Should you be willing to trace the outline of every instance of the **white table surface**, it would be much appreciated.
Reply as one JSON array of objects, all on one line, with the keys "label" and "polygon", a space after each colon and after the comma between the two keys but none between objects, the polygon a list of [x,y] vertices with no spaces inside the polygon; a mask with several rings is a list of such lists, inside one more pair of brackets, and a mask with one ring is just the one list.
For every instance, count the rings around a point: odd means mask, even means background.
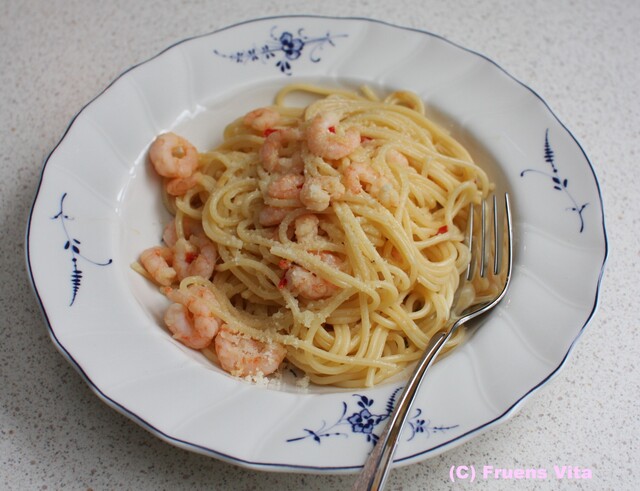
[{"label": "white table surface", "polygon": [[[637,229],[639,224],[640,92],[640,3],[633,0],[570,1],[428,1],[262,0],[171,2],[24,0],[0,1],[0,193],[3,237],[0,258],[0,489],[141,489],[349,489],[354,476],[309,475],[252,471],[185,451],[165,443],[102,403],[54,348],[26,274],[24,256],[24,230],[44,159],[57,142],[75,113],[123,71],[185,37],[205,33],[236,22],[271,15],[299,13],[367,17],[430,31],[484,54],[539,93],[580,142],[592,162],[602,187],[610,248],[598,310],[560,374],[529,400],[514,418],[441,456],[393,471],[387,489],[638,489],[640,485],[640,399],[638,309],[640,249]],[[593,478],[583,480],[480,480],[473,483],[450,483],[449,472],[451,465],[491,466],[510,469],[568,465],[591,469]]]}]

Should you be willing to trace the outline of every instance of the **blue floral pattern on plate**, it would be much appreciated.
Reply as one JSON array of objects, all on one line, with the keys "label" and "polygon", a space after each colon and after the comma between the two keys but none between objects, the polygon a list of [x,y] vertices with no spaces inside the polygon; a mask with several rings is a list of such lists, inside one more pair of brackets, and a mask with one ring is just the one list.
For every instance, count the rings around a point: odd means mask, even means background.
[{"label": "blue floral pattern on plate", "polygon": [[278,35],[277,26],[273,26],[270,33],[270,39],[258,47],[254,46],[250,48],[232,53],[223,53],[214,48],[213,52],[217,55],[234,61],[238,63],[246,63],[250,61],[265,61],[276,59],[275,66],[282,73],[290,76],[292,72],[292,62],[300,58],[305,48],[310,47],[308,51],[309,60],[314,63],[322,61],[319,53],[327,44],[335,47],[334,39],[349,36],[345,34],[332,35],[328,30],[324,36],[312,37],[306,35],[303,28],[298,29],[296,34],[286,31],[281,31]]},{"label": "blue floral pattern on plate", "polygon": [[72,269],[71,276],[72,297],[69,306],[73,306],[80,288],[83,276],[83,272],[78,267],[78,258],[82,259],[92,264],[99,266],[106,266],[112,263],[112,259],[109,259],[105,262],[100,262],[94,261],[88,258],[81,253],[80,249],[81,241],[71,236],[67,228],[66,222],[74,219],[64,212],[64,203],[67,193],[64,193],[60,200],[60,207],[58,213],[50,219],[54,220],[60,220],[66,239],[63,249],[68,250],[71,254]]},{"label": "blue floral pattern on plate", "polygon": [[544,156],[544,160],[551,168],[551,173],[535,169],[526,169],[521,172],[519,176],[523,177],[529,173],[536,173],[550,178],[554,190],[560,191],[564,192],[570,201],[572,205],[566,209],[577,214],[579,219],[580,227],[579,231],[582,233],[584,229],[584,219],[582,213],[589,203],[579,204],[568,190],[569,183],[568,179],[560,177],[559,171],[555,163],[555,155],[549,141],[549,130],[547,129],[545,133]]},{"label": "blue floral pattern on plate", "polygon": [[[287,442],[293,442],[310,439],[321,445],[322,440],[331,437],[339,436],[348,438],[350,434],[356,434],[363,435],[367,441],[375,445],[379,438],[375,431],[378,426],[389,418],[395,406],[396,398],[402,387],[398,387],[391,394],[386,402],[382,413],[374,413],[374,400],[364,395],[358,394],[351,394],[356,398],[355,411],[348,402],[342,401],[342,411],[336,422],[329,426],[324,420],[317,430],[303,428],[305,435],[288,439]],[[406,423],[412,432],[407,441],[414,439],[419,434],[423,434],[427,437],[434,433],[444,432],[457,427],[458,425],[447,426],[437,425],[432,425],[430,420],[423,418],[421,409],[416,409],[415,413]],[[342,430],[343,426],[348,429]]]}]

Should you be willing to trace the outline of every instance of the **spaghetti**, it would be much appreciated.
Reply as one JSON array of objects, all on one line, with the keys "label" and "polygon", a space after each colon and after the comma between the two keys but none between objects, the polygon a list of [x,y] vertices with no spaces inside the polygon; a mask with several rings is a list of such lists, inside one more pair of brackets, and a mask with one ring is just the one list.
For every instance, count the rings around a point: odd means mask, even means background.
[{"label": "spaghetti", "polygon": [[[360,93],[296,84],[279,91],[273,106],[257,109],[227,125],[222,144],[212,151],[197,154],[187,141],[170,133],[158,138],[149,152],[153,165],[164,178],[164,202],[175,217],[165,231],[165,245],[144,252],[136,269],[163,286],[163,292],[179,306],[164,318],[174,337],[199,350],[229,372],[241,375],[272,371],[284,357],[317,384],[350,387],[372,386],[394,375],[419,358],[433,336],[446,324],[460,277],[471,259],[464,237],[469,205],[485,198],[492,186],[483,170],[477,166],[463,146],[427,117],[419,96],[409,92],[396,92],[381,100],[367,87]],[[306,108],[290,107],[286,102],[293,91],[317,96]],[[493,287],[482,279],[468,295],[470,301]],[[455,338],[447,347],[452,348],[461,339]]]}]

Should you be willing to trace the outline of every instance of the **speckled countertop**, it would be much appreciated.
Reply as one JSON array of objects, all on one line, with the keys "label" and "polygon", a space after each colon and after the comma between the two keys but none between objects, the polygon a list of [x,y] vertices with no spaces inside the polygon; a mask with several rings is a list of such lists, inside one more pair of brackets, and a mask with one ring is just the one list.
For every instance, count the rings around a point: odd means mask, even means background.
[{"label": "speckled countertop", "polygon": [[[368,17],[434,32],[492,58],[518,79],[537,90],[589,154],[602,188],[611,251],[602,285],[600,307],[559,375],[530,399],[512,420],[445,454],[392,472],[387,489],[638,489],[640,482],[640,400],[638,306],[640,269],[638,177],[637,166],[640,119],[640,3],[632,0],[550,1],[431,1],[413,0],[377,1],[309,0],[160,2],[31,0],[0,2],[0,193],[3,237],[0,259],[0,328],[0,488],[9,490],[40,489],[348,489],[354,477],[256,472],[170,446],[102,403],[52,345],[27,277],[24,259],[24,231],[44,159],[60,138],[74,114],[121,72],[183,38],[256,17],[297,13]],[[451,465],[490,465],[507,469],[569,465],[592,469],[593,477],[587,480],[491,480],[452,484],[448,479]]]}]

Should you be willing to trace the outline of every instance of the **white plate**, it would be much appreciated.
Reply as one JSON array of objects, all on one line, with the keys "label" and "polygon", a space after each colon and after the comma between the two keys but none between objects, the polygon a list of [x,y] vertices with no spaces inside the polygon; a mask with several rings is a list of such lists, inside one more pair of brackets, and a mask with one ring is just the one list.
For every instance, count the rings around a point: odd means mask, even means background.
[{"label": "white plate", "polygon": [[460,139],[497,181],[498,188],[511,191],[515,223],[515,270],[510,294],[471,340],[435,366],[424,386],[396,453],[396,465],[416,462],[452,448],[509,417],[525,399],[557,373],[595,309],[602,270],[607,252],[601,197],[593,169],[578,143],[537,95],[486,58],[429,33],[365,19],[290,16],[255,20],[181,42],[126,72],[79,112],[46,161],[27,229],[27,263],[53,342],[105,402],[170,443],[241,465],[268,470],[322,472],[346,472],[358,470],[381,429],[400,384],[391,382],[369,390],[299,389],[294,382],[265,388],[232,378],[174,340],[161,328],[160,315],[167,300],[129,267],[141,250],[158,242],[167,216],[160,203],[158,182],[146,163],[146,149],[158,133],[171,129],[186,136],[202,150],[215,146],[226,123],[252,108],[270,103],[277,88],[296,80],[351,87],[364,83],[378,89],[407,89],[419,93],[435,116]]}]

